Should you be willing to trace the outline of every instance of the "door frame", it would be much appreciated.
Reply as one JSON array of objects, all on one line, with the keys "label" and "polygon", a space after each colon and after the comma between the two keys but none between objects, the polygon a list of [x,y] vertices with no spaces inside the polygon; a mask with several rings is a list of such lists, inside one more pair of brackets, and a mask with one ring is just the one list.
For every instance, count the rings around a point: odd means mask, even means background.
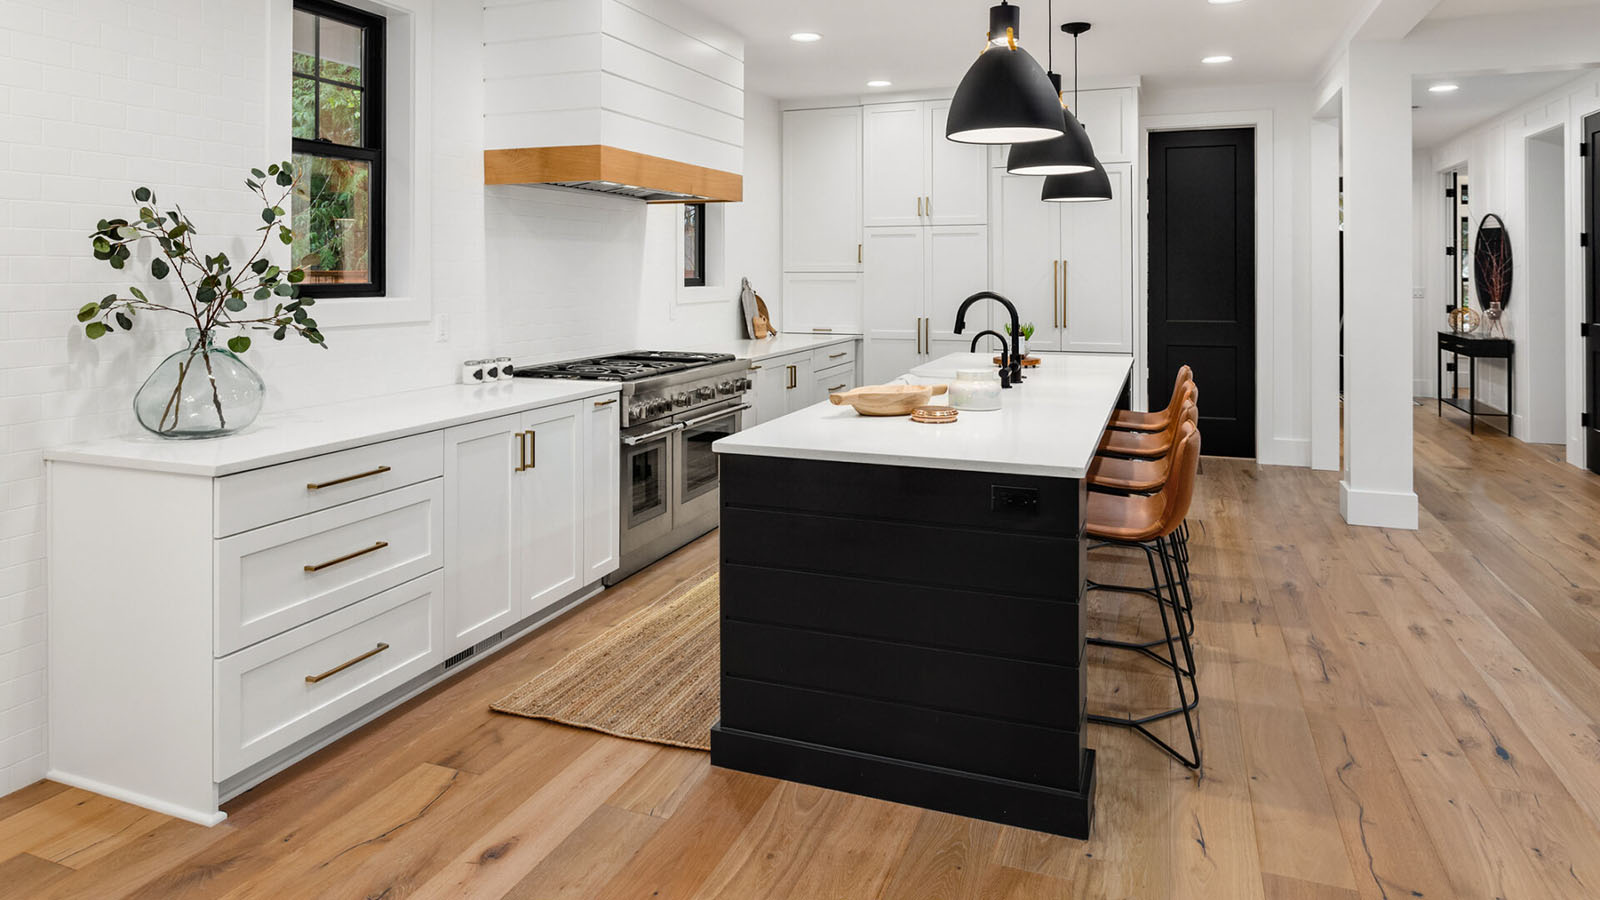
[{"label": "door frame", "polygon": [[[1262,464],[1308,467],[1311,463],[1311,437],[1279,436],[1275,432],[1272,414],[1277,389],[1291,390],[1296,378],[1278,379],[1279,364],[1273,339],[1279,310],[1274,308],[1273,297],[1284,298],[1285,312],[1292,317],[1296,300],[1293,290],[1293,241],[1277,241],[1273,111],[1266,109],[1219,112],[1141,116],[1139,144],[1141,159],[1138,169],[1144,175],[1137,187],[1139,204],[1134,216],[1144,263],[1138,267],[1134,345],[1133,402],[1136,408],[1148,408],[1149,312],[1149,162],[1149,137],[1152,132],[1254,128],[1255,204],[1255,400],[1256,460]],[[1298,356],[1310,359],[1309,335],[1307,343]]]}]

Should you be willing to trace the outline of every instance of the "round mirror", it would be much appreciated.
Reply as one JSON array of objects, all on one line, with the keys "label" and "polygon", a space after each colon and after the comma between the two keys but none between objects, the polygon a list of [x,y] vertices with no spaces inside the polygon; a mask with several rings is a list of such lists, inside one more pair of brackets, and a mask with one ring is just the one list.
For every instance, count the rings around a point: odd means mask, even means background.
[{"label": "round mirror", "polygon": [[1493,213],[1484,216],[1479,225],[1473,251],[1476,289],[1483,309],[1488,309],[1497,301],[1502,309],[1508,305],[1512,287],[1513,273],[1513,255],[1508,233],[1502,220]]}]

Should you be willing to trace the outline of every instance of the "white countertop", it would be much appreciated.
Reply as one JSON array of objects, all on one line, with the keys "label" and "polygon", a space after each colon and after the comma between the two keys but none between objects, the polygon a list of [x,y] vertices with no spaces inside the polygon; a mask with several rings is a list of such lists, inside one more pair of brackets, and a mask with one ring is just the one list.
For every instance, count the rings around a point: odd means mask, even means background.
[{"label": "white countertop", "polygon": [[253,424],[238,434],[205,440],[171,440],[142,431],[104,440],[45,450],[45,459],[214,477],[578,399],[618,393],[615,383],[527,379],[485,385],[453,385],[403,392],[376,398],[263,413]]},{"label": "white countertop", "polygon": [[[1000,411],[962,411],[955,423],[931,425],[915,423],[908,417],[861,417],[851,407],[819,403],[720,440],[713,445],[716,452],[816,460],[1077,478],[1084,476],[1130,372],[1132,357],[1115,355],[1043,354],[1040,366],[1027,370],[1024,384],[1004,392]],[[912,383],[948,383],[958,368],[992,368],[993,354],[952,354],[915,369],[906,379]]]},{"label": "white countertop", "polygon": [[858,340],[861,336],[852,334],[780,333],[775,336],[765,339],[728,342],[706,342],[707,346],[697,345],[689,349],[697,351],[730,353],[740,359],[759,361],[770,358]]}]

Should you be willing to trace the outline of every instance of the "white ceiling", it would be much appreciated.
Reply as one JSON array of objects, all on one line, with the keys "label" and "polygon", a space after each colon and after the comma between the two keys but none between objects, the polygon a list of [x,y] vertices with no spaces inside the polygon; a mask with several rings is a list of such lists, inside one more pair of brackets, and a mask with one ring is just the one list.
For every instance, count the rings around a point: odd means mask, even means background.
[{"label": "white ceiling", "polygon": [[[1567,70],[1510,74],[1417,78],[1413,85],[1413,125],[1413,144],[1419,148],[1434,147],[1578,77],[1580,72]],[[1459,90],[1445,94],[1431,93],[1428,89],[1431,85],[1446,81],[1460,85]]]},{"label": "white ceiling", "polygon": [[1431,19],[1445,19],[1479,15],[1500,15],[1544,9],[1564,8],[1596,5],[1597,0],[1440,0],[1427,17]]},{"label": "white ceiling", "polygon": [[[1154,86],[1198,86],[1310,79],[1369,0],[1250,0],[1218,6],[1199,0],[1055,0],[1053,29],[1046,29],[1046,0],[1022,0],[1022,44],[1044,65],[1047,59],[1045,35],[1053,31],[1057,71],[1071,76],[1071,37],[1059,32],[1061,22],[1090,21],[1094,29],[1081,38],[1081,71],[1086,75],[1138,75]],[[894,91],[952,87],[983,46],[991,0],[683,0],[745,36],[747,87],[780,98],[865,94],[868,79],[891,79]],[[787,37],[798,30],[822,33],[821,42],[799,45]],[[1232,55],[1236,61],[1220,66],[1202,65],[1201,57],[1218,54]]]}]

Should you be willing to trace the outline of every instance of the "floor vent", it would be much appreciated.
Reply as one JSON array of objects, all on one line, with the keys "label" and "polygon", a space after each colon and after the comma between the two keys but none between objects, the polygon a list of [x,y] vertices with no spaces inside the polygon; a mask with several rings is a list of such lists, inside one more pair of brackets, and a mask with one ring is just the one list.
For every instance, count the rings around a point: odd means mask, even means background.
[{"label": "floor vent", "polygon": [[477,647],[470,647],[450,657],[444,662],[443,667],[448,669],[472,657],[477,651]]}]

